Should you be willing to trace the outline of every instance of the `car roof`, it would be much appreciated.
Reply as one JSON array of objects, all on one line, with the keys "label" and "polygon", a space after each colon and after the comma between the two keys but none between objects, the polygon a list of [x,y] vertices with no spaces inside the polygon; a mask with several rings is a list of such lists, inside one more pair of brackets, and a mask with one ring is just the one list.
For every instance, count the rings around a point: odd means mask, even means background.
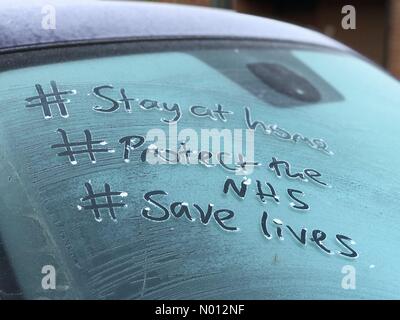
[{"label": "car roof", "polygon": [[[257,39],[274,40],[315,45],[349,51],[348,47],[320,33],[284,22],[239,13],[229,10],[181,5],[138,2],[73,1],[37,0],[1,0],[0,5],[0,52],[6,52],[38,47],[103,41],[146,39],[168,39],[172,38],[185,39],[196,38]],[[48,5],[53,6],[56,14],[55,29],[47,29],[42,27],[42,21],[48,12]]]}]

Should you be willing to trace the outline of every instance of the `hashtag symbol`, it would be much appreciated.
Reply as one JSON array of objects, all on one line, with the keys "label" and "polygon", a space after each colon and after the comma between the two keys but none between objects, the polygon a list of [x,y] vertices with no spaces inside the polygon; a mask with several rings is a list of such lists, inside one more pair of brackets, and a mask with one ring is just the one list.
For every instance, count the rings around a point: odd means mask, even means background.
[{"label": "hashtag symbol", "polygon": [[[85,137],[85,141],[77,142],[70,142],[66,131],[62,129],[56,130],[61,134],[63,142],[62,144],[55,144],[50,147],[53,148],[65,148],[65,151],[57,153],[58,156],[68,156],[71,164],[76,165],[77,161],[74,155],[83,154],[88,154],[89,158],[94,165],[96,162],[95,153],[105,153],[103,152],[114,153],[116,150],[103,147],[94,148],[97,146],[103,146],[107,145],[107,142],[103,140],[93,140],[90,130],[84,130]],[[80,149],[76,150],[76,147],[80,147]]]},{"label": "hashtag symbol", "polygon": [[[60,91],[58,90],[57,85],[55,81],[51,81],[50,83],[52,91],[51,93],[44,93],[42,86],[38,84],[34,85],[38,94],[37,96],[33,96],[25,99],[25,101],[29,103],[25,106],[28,108],[38,107],[42,107],[43,114],[45,119],[49,119],[52,118],[51,105],[57,105],[60,113],[63,118],[68,118],[69,114],[65,104],[70,102],[68,99],[63,98],[63,95],[72,94],[76,94],[76,90]],[[30,103],[36,100],[40,100],[38,102]],[[52,100],[49,98],[53,98]]]},{"label": "hashtag symbol", "polygon": [[[111,191],[110,185],[107,183],[104,184],[104,192],[98,193],[94,193],[93,188],[90,182],[86,182],[85,186],[87,193],[86,197],[81,198],[81,202],[90,201],[90,205],[77,205],[78,210],[92,210],[96,221],[101,222],[102,220],[100,212],[100,209],[107,209],[108,212],[112,220],[117,221],[114,208],[123,207],[127,207],[126,203],[118,202],[113,202],[113,196],[124,197],[128,196],[128,192],[115,192]],[[106,201],[100,204],[95,200],[101,198]]]}]

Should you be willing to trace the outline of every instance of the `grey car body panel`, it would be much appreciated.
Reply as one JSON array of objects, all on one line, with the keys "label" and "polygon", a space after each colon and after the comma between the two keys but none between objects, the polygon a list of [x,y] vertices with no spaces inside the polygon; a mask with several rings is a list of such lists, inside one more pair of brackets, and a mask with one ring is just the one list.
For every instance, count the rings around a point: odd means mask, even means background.
[{"label": "grey car body panel", "polygon": [[[229,10],[167,4],[160,4],[137,2],[70,1],[40,0],[36,1],[6,0],[0,3],[0,52],[6,52],[32,48],[88,42],[147,39],[230,38],[275,40],[308,44],[333,48],[348,51],[352,51],[348,47],[320,33],[287,23],[239,13]],[[47,29],[42,27],[42,22],[47,13],[48,5],[54,6],[56,16],[56,29]]]}]

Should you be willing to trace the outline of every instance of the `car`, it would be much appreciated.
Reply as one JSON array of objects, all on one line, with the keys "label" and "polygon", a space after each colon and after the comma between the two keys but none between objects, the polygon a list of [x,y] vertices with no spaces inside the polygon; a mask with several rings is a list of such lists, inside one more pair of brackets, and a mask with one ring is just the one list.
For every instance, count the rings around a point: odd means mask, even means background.
[{"label": "car", "polygon": [[359,53],[321,33],[287,23],[226,10],[177,5],[133,2],[5,1],[0,4],[0,250],[0,292],[3,299],[393,299],[399,299],[399,217],[400,152],[398,147],[400,104],[398,81]]}]

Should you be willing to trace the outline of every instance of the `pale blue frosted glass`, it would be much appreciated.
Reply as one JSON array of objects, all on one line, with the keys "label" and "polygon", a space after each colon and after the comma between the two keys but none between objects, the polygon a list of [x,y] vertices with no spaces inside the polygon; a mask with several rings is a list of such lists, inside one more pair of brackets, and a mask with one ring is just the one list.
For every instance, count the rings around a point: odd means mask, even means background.
[{"label": "pale blue frosted glass", "polygon": [[[368,63],[350,55],[324,52],[297,50],[292,54],[320,76],[345,98],[339,101],[286,108],[276,107],[258,99],[229,78],[196,58],[196,53],[164,53],[142,54],[67,62],[7,71],[0,74],[0,213],[1,231],[18,278],[27,297],[72,298],[76,297],[97,298],[245,299],[358,298],[400,298],[399,256],[397,248],[400,242],[399,191],[399,83]],[[219,167],[172,165],[153,166],[139,162],[139,153],[133,151],[130,164],[122,162],[123,146],[117,142],[123,136],[146,133],[151,128],[168,129],[159,119],[171,116],[166,113],[134,107],[132,113],[126,113],[123,107],[111,114],[95,112],[93,106],[111,107],[109,103],[89,94],[96,85],[114,85],[114,90],[104,90],[108,96],[119,99],[118,89],[125,88],[127,95],[141,99],[147,98],[181,105],[183,114],[177,128],[245,128],[244,106],[250,107],[253,119],[277,124],[290,132],[325,140],[335,155],[330,156],[299,143],[286,142],[256,131],[256,159],[264,164],[249,177],[253,180],[248,195],[241,201],[230,192],[224,196],[222,189],[228,173]],[[224,232],[212,219],[208,225],[172,217],[162,224],[147,220],[141,216],[141,209],[147,205],[142,194],[152,190],[164,190],[169,194],[160,201],[165,205],[175,201],[195,202],[205,208],[208,203],[235,211],[235,219],[227,224],[240,227],[240,232]],[[285,240],[267,239],[262,235],[260,221],[263,210],[299,231],[301,227],[323,230],[329,236],[325,243],[333,250],[341,250],[334,238],[338,232],[357,241],[353,247],[361,255],[355,260],[326,255],[310,241],[302,248],[285,229]],[[118,223],[113,222],[104,212],[102,222],[96,222],[89,211],[78,211],[77,206],[85,193],[84,183],[90,180],[98,192],[107,181],[115,191],[128,191],[128,207],[116,209]],[[92,164],[86,155],[77,156],[78,164],[73,166],[49,146],[62,142],[57,128],[62,128],[75,140],[82,140],[84,129],[90,129],[95,139],[105,139],[117,152],[97,155],[97,164]],[[50,80],[55,80],[62,90],[78,90],[67,105],[70,118],[62,119],[54,106],[54,119],[44,120],[40,108],[25,108],[25,98],[36,95],[34,84],[40,84],[48,92]],[[322,179],[333,187],[323,188],[309,182],[277,178],[265,165],[274,157],[291,162],[294,171],[312,167],[322,173]],[[234,112],[227,122],[198,119],[189,114],[189,106],[198,104],[214,108],[215,102]],[[253,62],[275,60],[279,53],[244,48],[238,53],[231,50],[216,50],[208,52],[222,58],[238,54]],[[280,204],[259,202],[255,195],[255,179],[271,182],[281,197]],[[48,264],[57,266],[60,290],[46,292],[41,289],[41,267]],[[303,214],[290,208],[286,188],[301,189],[311,209]],[[341,286],[344,265],[353,265],[356,271],[357,285],[356,290],[344,290]],[[231,175],[239,184],[242,177]]]}]

